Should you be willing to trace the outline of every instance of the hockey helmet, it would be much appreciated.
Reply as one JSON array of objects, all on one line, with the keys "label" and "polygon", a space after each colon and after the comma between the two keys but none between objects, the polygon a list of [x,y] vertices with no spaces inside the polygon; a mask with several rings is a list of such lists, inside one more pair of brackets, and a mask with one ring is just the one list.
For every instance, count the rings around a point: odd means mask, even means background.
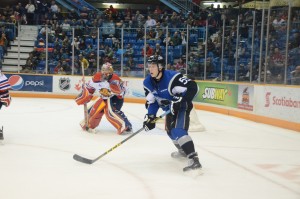
[{"label": "hockey helmet", "polygon": [[164,60],[162,56],[158,55],[153,55],[149,57],[147,61],[149,65],[150,64],[157,64],[159,68],[164,68]]},{"label": "hockey helmet", "polygon": [[113,72],[113,68],[111,63],[107,62],[103,64],[101,68],[101,72],[107,74],[107,73],[112,74]]},{"label": "hockey helmet", "polygon": [[113,68],[111,63],[107,62],[103,64],[101,68],[101,71],[103,75],[103,78],[107,80],[108,78],[109,80],[112,75],[113,73]]}]

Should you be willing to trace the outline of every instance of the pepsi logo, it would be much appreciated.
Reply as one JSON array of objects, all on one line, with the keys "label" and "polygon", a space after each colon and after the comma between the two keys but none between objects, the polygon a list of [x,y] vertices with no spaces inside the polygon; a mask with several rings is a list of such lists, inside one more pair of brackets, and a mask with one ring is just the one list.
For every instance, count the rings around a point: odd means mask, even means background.
[{"label": "pepsi logo", "polygon": [[19,90],[23,87],[24,83],[24,81],[21,76],[17,75],[13,75],[8,79],[10,80],[8,80],[10,84],[12,89],[15,90]]}]

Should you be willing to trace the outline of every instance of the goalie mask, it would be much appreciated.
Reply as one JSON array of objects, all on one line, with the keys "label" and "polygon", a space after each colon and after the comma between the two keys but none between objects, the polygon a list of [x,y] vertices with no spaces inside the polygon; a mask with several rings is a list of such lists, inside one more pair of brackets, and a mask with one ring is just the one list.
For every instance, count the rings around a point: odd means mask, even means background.
[{"label": "goalie mask", "polygon": [[103,74],[103,79],[108,80],[110,79],[113,73],[113,68],[111,64],[112,63],[107,62],[103,64],[101,68],[102,76]]}]

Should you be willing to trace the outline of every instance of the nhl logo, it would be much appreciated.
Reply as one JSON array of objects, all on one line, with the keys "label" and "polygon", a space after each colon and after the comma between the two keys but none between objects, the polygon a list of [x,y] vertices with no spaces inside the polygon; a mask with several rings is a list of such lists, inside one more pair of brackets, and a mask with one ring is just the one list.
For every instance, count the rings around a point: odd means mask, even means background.
[{"label": "nhl logo", "polygon": [[59,88],[63,91],[71,89],[70,88],[70,79],[68,78],[60,78],[59,81]]}]

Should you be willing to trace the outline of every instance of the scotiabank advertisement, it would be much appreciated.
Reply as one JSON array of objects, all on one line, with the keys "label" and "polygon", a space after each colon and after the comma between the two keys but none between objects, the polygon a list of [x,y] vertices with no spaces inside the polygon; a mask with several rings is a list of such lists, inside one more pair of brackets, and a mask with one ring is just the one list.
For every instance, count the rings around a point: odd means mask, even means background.
[{"label": "scotiabank advertisement", "polygon": [[300,95],[299,88],[287,87],[263,86],[255,86],[254,92],[255,100],[255,104],[254,108],[256,114],[269,117],[274,118],[280,119],[293,122],[300,123]]},{"label": "scotiabank advertisement", "polygon": [[26,91],[45,92],[52,92],[52,76],[33,75],[19,74],[4,74],[6,75],[11,86],[13,91]]}]

